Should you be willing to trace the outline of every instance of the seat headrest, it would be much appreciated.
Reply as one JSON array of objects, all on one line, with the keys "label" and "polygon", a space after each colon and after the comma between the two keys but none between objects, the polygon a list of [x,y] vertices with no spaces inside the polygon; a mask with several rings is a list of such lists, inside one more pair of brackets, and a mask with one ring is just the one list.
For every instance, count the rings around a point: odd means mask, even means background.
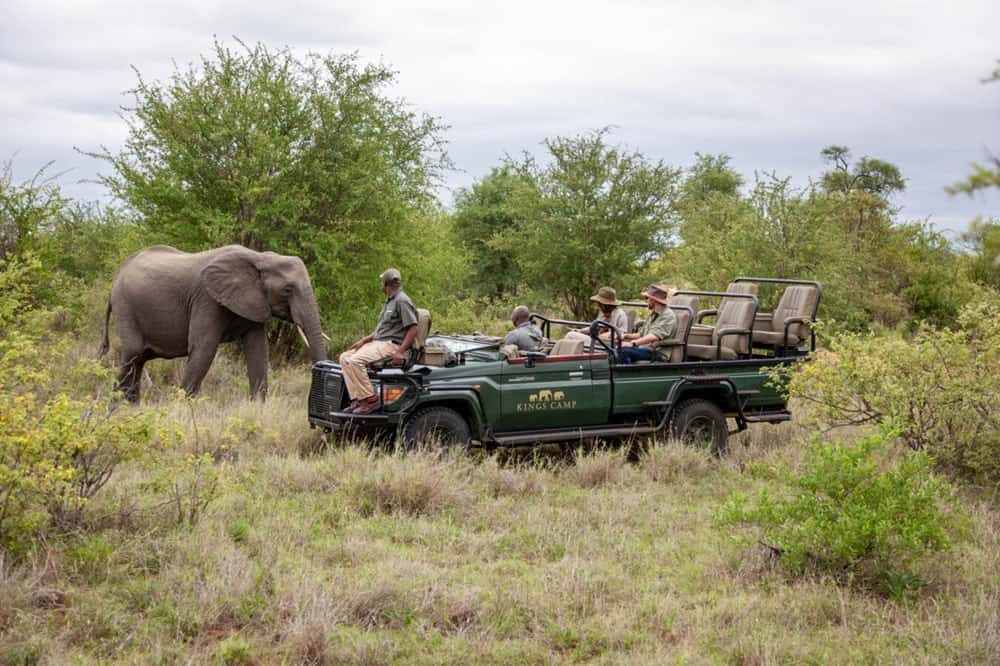
[{"label": "seat headrest", "polygon": [[431,326],[431,315],[427,309],[417,308],[418,319],[417,324],[417,333],[412,346],[416,349],[421,349],[423,348]]}]

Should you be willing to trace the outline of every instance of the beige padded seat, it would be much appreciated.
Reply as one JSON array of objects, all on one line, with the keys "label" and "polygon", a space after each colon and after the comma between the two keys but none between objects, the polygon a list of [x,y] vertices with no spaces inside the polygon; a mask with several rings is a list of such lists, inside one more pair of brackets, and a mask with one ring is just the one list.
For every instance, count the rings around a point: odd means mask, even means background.
[{"label": "beige padded seat", "polygon": [[[687,343],[691,325],[694,315],[695,309],[688,306],[674,304],[674,299],[672,298],[670,307],[676,317],[676,326],[673,336],[667,340],[661,341],[653,347],[670,347],[670,355],[666,362],[677,363],[685,361],[685,343]],[[698,297],[693,297],[696,305]]]},{"label": "beige padded seat", "polygon": [[636,329],[636,322],[638,314],[635,308],[629,307],[624,309],[626,314],[627,322],[627,326],[628,330],[622,332],[634,332]]},{"label": "beige padded seat", "polygon": [[688,343],[688,357],[706,360],[731,360],[750,353],[747,334],[753,322],[756,309],[756,302],[749,299],[723,299],[718,312],[716,325],[713,327],[709,344]]},{"label": "beige padded seat", "polygon": [[809,325],[801,322],[811,321],[816,308],[818,291],[814,285],[790,285],[785,290],[774,312],[770,313],[759,313],[755,319],[753,337],[754,344],[785,345],[785,324],[789,323],[788,330],[787,346],[796,346],[809,335]]},{"label": "beige padded seat", "polygon": [[423,350],[428,336],[432,321],[431,316],[428,309],[418,308],[417,311],[418,318],[417,323],[417,332],[412,344],[411,348],[418,352]]},{"label": "beige padded seat", "polygon": [[[725,291],[725,293],[757,296],[758,292],[758,284],[750,282],[730,282]],[[695,323],[696,327],[701,327],[700,323],[704,317],[717,315],[723,304],[734,300],[739,301],[745,301],[748,299],[729,299],[722,297],[718,309],[696,310],[697,315]]]},{"label": "beige padded seat", "polygon": [[574,336],[572,337],[565,337],[557,341],[552,349],[549,353],[549,356],[574,355],[585,354],[585,347],[588,339],[581,337]]},{"label": "beige padded seat", "polygon": [[680,306],[690,308],[693,313],[697,314],[700,301],[699,297],[696,295],[682,294],[677,294],[671,296],[668,300],[670,306]]}]

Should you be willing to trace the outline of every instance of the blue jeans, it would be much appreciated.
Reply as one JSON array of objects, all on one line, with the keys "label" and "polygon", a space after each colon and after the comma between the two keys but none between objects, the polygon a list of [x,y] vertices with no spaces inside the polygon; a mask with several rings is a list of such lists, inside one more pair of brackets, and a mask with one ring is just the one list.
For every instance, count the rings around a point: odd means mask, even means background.
[{"label": "blue jeans", "polygon": [[619,352],[619,359],[624,364],[631,364],[637,361],[652,361],[657,360],[658,356],[656,352],[651,348],[647,347],[622,347]]}]

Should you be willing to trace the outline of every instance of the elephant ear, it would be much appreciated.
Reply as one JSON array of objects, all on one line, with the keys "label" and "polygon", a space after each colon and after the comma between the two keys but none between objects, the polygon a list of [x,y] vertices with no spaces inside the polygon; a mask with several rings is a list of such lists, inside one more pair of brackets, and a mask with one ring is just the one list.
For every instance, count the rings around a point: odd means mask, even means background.
[{"label": "elephant ear", "polygon": [[243,318],[260,323],[266,322],[271,314],[267,299],[261,283],[260,274],[251,257],[241,252],[227,252],[220,255],[201,270],[202,283],[211,297],[226,308]]}]

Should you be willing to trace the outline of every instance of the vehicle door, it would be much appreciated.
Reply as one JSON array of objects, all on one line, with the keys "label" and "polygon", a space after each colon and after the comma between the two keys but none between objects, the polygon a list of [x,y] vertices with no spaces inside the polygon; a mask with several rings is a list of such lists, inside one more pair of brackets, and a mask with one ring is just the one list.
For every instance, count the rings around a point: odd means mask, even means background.
[{"label": "vehicle door", "polygon": [[607,356],[603,354],[583,354],[570,356],[552,356],[535,359],[518,358],[509,360],[504,366],[501,376],[501,416],[494,429],[498,432],[592,425],[606,423],[610,412],[610,375]]}]

